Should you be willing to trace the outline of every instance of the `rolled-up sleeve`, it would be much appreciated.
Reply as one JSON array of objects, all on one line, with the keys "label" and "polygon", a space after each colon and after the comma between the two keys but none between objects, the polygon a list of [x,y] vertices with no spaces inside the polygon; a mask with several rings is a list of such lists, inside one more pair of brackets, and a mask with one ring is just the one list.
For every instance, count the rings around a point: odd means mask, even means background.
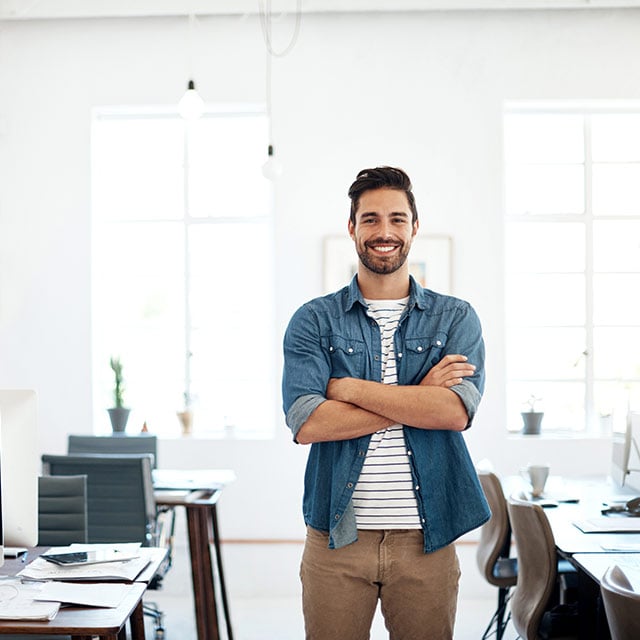
[{"label": "rolled-up sleeve", "polygon": [[326,356],[321,347],[319,323],[309,305],[305,305],[294,314],[285,333],[284,340],[284,365],[282,383],[283,409],[286,417],[286,422],[292,432],[294,440],[299,430],[316,408],[327,399],[325,395],[330,375],[330,365]]},{"label": "rolled-up sleeve", "polygon": [[449,352],[454,353],[459,353],[467,356],[468,362],[476,366],[474,375],[466,378],[460,383],[451,387],[451,390],[459,396],[465,406],[468,416],[467,429],[471,426],[484,390],[485,378],[485,350],[480,321],[474,309],[467,302],[460,308],[450,329]]}]

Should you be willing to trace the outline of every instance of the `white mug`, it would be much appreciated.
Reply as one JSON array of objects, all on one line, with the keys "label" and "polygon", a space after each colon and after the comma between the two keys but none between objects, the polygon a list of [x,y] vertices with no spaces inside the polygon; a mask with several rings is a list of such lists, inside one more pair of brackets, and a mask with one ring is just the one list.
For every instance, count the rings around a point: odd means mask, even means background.
[{"label": "white mug", "polygon": [[550,469],[549,465],[530,464],[525,468],[521,470],[521,475],[531,486],[531,493],[533,497],[538,497],[542,496],[549,473]]}]

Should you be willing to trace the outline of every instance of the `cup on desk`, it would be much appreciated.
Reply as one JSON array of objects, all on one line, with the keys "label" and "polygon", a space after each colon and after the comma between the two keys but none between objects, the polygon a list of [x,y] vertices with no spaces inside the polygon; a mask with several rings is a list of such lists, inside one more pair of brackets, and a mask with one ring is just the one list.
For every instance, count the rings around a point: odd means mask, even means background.
[{"label": "cup on desk", "polygon": [[542,496],[549,473],[550,469],[550,465],[534,464],[530,464],[521,470],[521,475],[531,486],[531,493],[533,497],[538,497]]}]

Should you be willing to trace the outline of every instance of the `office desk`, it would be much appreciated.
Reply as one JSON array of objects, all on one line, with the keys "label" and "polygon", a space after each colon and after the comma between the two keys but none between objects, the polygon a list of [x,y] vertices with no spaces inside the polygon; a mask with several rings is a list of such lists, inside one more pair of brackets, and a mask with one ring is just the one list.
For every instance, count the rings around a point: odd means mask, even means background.
[{"label": "office desk", "polygon": [[[32,634],[69,635],[75,640],[85,640],[95,635],[104,640],[126,640],[126,622],[130,622],[131,640],[145,640],[145,633],[142,598],[146,590],[148,581],[155,573],[166,554],[165,549],[147,549],[151,564],[138,576],[137,581],[126,585],[127,594],[117,608],[69,607],[61,608],[52,621],[0,621],[0,636],[8,634]],[[21,557],[16,559],[5,559],[4,565],[0,569],[0,575],[14,576],[26,566]],[[32,560],[49,547],[30,549],[28,558]]]},{"label": "office desk", "polygon": [[171,470],[155,469],[153,478],[157,504],[165,506],[184,507],[186,512],[193,585],[195,617],[198,636],[198,640],[220,640],[220,629],[216,597],[213,565],[209,541],[213,541],[220,594],[224,615],[228,640],[233,640],[233,635],[224,576],[217,517],[217,503],[224,487],[235,479],[235,473],[227,470]]},{"label": "office desk", "polygon": [[[541,505],[550,500],[574,497],[578,499],[578,503],[557,502],[557,506],[544,508],[552,529],[558,554],[569,561],[578,571],[578,583],[579,639],[607,640],[610,636],[604,608],[600,594],[600,580],[609,565],[619,562],[623,555],[628,563],[640,563],[640,533],[583,533],[573,522],[600,517],[604,503],[623,502],[634,496],[636,492],[616,486],[605,478],[555,479],[547,485]],[[523,490],[524,484],[512,478],[505,486],[513,493]],[[613,550],[621,547],[639,550],[622,554]]]}]

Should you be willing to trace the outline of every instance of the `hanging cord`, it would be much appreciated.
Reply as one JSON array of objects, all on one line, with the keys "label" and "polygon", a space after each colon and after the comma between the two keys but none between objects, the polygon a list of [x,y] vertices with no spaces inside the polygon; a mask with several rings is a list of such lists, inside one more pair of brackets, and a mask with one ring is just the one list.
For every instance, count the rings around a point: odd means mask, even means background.
[{"label": "hanging cord", "polygon": [[272,32],[272,21],[273,15],[271,9],[271,0],[265,0],[265,4],[262,0],[258,0],[259,16],[264,40],[269,56],[284,57],[292,50],[297,42],[299,35],[301,23],[302,9],[302,0],[296,0],[296,7],[294,31],[289,42],[283,50],[279,51],[275,51],[273,47]]}]

